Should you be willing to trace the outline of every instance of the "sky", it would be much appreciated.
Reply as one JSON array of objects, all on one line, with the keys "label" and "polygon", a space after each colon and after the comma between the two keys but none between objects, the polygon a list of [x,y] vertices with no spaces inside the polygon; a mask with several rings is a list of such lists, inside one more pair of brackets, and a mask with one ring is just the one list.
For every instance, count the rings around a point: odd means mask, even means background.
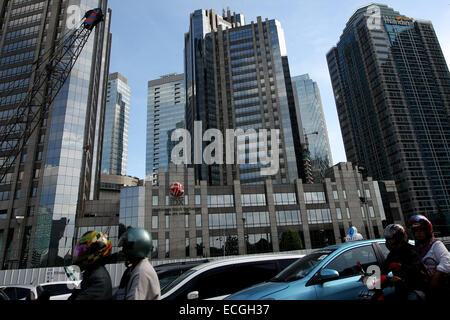
[{"label": "sky", "polygon": [[[189,14],[198,9],[213,9],[221,15],[223,9],[230,8],[231,12],[242,13],[247,23],[254,21],[260,16],[264,19],[278,19],[284,30],[291,77],[307,73],[319,85],[334,164],[347,161],[346,157],[326,60],[326,53],[337,43],[348,20],[359,7],[369,4],[369,1],[344,0],[340,1],[318,0],[313,1],[295,0],[168,0],[161,1],[147,0],[109,0],[108,4],[112,11],[111,29],[112,41],[110,73],[119,72],[127,77],[131,90],[130,125],[129,130],[127,175],[144,179],[145,175],[147,95],[147,83],[166,74],[184,72],[183,52],[184,48],[184,35],[189,29]],[[381,1],[377,2],[385,4],[404,15],[416,19],[431,20],[448,64],[450,63],[450,0],[416,1],[399,0]]]}]

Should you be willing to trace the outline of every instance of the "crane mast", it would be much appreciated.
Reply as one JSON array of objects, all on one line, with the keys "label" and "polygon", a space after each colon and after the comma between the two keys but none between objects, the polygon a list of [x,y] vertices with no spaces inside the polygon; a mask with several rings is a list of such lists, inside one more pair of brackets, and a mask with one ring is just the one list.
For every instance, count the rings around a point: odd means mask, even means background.
[{"label": "crane mast", "polygon": [[[34,62],[34,79],[23,99],[18,103],[8,120],[0,122],[0,157],[4,160],[0,162],[0,182],[2,182],[7,174],[14,165],[17,158],[33,133],[43,120],[55,98],[65,83],[90,36],[95,27],[105,19],[101,9],[97,8],[92,10],[87,11],[80,25],[75,29],[64,35],[51,52],[45,53]],[[8,87],[10,93],[21,86],[21,82],[17,82],[14,86]],[[0,101],[4,99],[6,97],[1,97]]]}]

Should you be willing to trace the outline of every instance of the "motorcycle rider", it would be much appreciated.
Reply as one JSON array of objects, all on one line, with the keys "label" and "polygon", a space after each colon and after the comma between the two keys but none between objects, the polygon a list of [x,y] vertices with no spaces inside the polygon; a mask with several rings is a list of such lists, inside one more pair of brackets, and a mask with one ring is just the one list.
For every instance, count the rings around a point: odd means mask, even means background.
[{"label": "motorcycle rider", "polygon": [[83,276],[83,279],[80,285],[81,289],[75,289],[69,299],[70,300],[108,300],[112,299],[112,285],[109,273],[104,266],[107,258],[111,255],[112,244],[107,234],[96,231],[89,231],[84,234],[77,243],[75,247],[73,261],[74,265],[79,266]]},{"label": "motorcycle rider", "polygon": [[[389,286],[395,286],[394,298],[402,300],[425,300],[425,291],[427,287],[427,275],[426,270],[415,250],[414,246],[408,243],[408,238],[405,230],[400,224],[389,224],[384,231],[384,236],[386,240],[386,245],[390,252],[389,253],[381,268],[381,273],[385,276],[383,277],[382,288]],[[393,276],[387,276],[391,271]]]},{"label": "motorcycle rider", "polygon": [[147,258],[151,251],[152,247],[152,239],[150,233],[144,229],[140,228],[130,228],[123,234],[119,240],[119,247],[123,247],[122,252],[125,256],[127,269],[122,277],[118,291],[114,298],[118,300],[160,300],[160,286],[157,274]]},{"label": "motorcycle rider", "polygon": [[450,254],[443,243],[435,238],[434,236],[432,223],[424,215],[414,215],[409,220],[409,226],[413,234],[415,241],[415,248],[421,260],[427,268],[431,278],[429,290],[430,299],[443,298],[444,296],[449,297],[450,293],[450,287],[449,283],[450,273]]}]

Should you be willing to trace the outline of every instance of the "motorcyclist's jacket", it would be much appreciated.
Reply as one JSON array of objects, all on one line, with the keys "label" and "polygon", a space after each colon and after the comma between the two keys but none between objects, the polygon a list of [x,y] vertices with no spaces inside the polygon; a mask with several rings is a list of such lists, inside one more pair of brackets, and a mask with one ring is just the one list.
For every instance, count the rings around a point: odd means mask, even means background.
[{"label": "motorcyclist's jacket", "polygon": [[69,300],[112,300],[112,286],[111,279],[109,273],[103,265],[95,265],[88,269],[83,272],[83,279],[80,286],[80,289],[75,289],[72,294],[69,298]]},{"label": "motorcyclist's jacket", "polygon": [[[402,281],[395,283],[395,294],[401,297],[407,297],[408,293],[417,290],[424,292],[427,288],[429,276],[424,265],[420,259],[414,247],[408,243],[406,243],[396,250],[391,250],[381,268],[382,274],[386,275],[391,271],[393,275],[402,279]],[[392,285],[388,278],[383,284],[384,287]]]}]

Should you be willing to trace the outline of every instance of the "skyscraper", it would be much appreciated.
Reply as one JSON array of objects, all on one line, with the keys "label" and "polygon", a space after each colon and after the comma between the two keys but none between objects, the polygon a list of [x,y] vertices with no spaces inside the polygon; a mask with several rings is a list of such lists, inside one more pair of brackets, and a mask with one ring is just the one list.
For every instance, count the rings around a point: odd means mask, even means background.
[{"label": "skyscraper", "polygon": [[[0,81],[4,87],[7,82],[33,78],[33,63],[40,54],[54,49],[54,39],[59,39],[70,30],[70,21],[80,21],[81,17],[74,16],[78,8],[82,14],[91,9],[101,7],[106,19],[96,27],[90,36],[70,75],[43,120],[37,128],[13,165],[9,177],[0,184],[0,234],[3,238],[0,254],[0,267],[5,268],[52,266],[70,263],[76,227],[76,218],[84,214],[84,201],[95,198],[98,191],[101,154],[107,78],[109,72],[110,34],[110,13],[104,0],[40,1],[2,0],[0,4],[2,27],[1,34]],[[6,90],[1,90],[0,125],[4,125],[10,111],[14,109],[19,101],[7,97]],[[15,95],[28,91],[28,85],[17,89]],[[2,149],[2,162],[8,159]]]},{"label": "skyscraper", "polygon": [[171,152],[174,145],[171,140],[171,135],[174,130],[185,127],[185,99],[184,74],[175,74],[163,75],[160,79],[152,80],[148,82],[147,128],[146,157],[146,176],[148,180],[151,177],[152,182],[156,183],[156,178],[159,168],[167,168],[171,160]]},{"label": "skyscraper", "polygon": [[[270,177],[277,183],[291,182],[300,177],[304,178],[303,155],[303,148],[305,144],[292,88],[283,29],[277,20],[262,20],[259,16],[256,23],[245,24],[243,15],[228,11],[221,16],[213,10],[198,10],[191,14],[190,30],[185,36],[186,112],[186,128],[194,135],[194,121],[200,121],[203,129],[218,129],[223,132],[228,129],[256,130],[265,129],[280,129],[280,158],[278,173]],[[248,160],[246,164],[234,165],[229,164],[195,165],[196,180],[205,180],[214,185],[229,184],[238,179],[244,184],[261,184],[269,177],[260,175],[260,169],[265,166],[260,162],[251,164]],[[246,157],[247,160],[253,155],[249,153]]]},{"label": "skyscraper", "polygon": [[296,77],[292,77],[292,81],[295,85],[294,89],[297,94],[298,100],[298,104],[305,136],[306,137],[312,163],[313,176],[316,183],[322,182],[325,175],[325,171],[332,166],[332,157],[327,130],[319,88],[316,82],[311,79],[307,73]]},{"label": "skyscraper", "polygon": [[102,174],[121,175],[126,175],[127,165],[128,139],[129,116],[130,110],[130,88],[127,79],[119,73],[114,73],[109,75],[105,117],[103,144],[102,165]]},{"label": "skyscraper", "polygon": [[403,212],[407,217],[413,214],[423,214],[429,217],[438,225],[437,230],[443,233],[448,232],[446,225],[450,225],[450,95],[449,70],[431,22],[406,17],[384,5],[370,5],[358,9],[350,19],[337,45],[327,55],[328,64],[344,141],[347,157],[350,162],[363,164],[368,174],[376,179],[392,179],[396,181]]}]

